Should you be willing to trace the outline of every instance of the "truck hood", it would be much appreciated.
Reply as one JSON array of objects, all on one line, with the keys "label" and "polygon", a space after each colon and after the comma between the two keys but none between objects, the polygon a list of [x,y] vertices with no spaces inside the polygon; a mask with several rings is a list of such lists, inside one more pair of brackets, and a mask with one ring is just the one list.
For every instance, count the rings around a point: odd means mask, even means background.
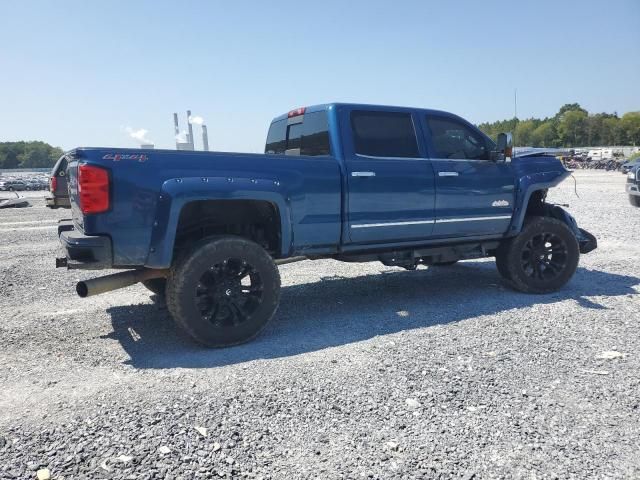
[{"label": "truck hood", "polygon": [[567,149],[557,148],[546,148],[524,147],[514,147],[514,156],[517,157],[545,156],[562,156],[570,154]]}]

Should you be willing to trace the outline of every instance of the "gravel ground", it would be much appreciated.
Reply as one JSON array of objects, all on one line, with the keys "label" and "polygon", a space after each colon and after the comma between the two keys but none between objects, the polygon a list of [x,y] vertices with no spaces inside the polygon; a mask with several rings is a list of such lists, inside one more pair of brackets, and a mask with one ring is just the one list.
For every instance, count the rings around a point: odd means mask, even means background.
[{"label": "gravel ground", "polygon": [[54,224],[68,212],[47,210],[39,192],[32,192],[34,207],[0,212],[0,478],[47,478],[69,479],[320,478],[640,478],[640,370],[638,326],[640,317],[640,209],[631,208],[623,191],[625,177],[618,173],[578,171],[578,199],[571,179],[550,193],[551,200],[569,204],[580,225],[597,235],[600,249],[583,257],[575,278],[558,294],[527,296],[505,288],[490,260],[464,262],[455,266],[405,271],[376,264],[347,264],[329,260],[281,266],[283,288],[281,308],[267,330],[250,344],[223,350],[206,350],[193,343],[174,326],[164,308],[141,285],[84,300],[74,296],[74,282],[92,274],[53,268],[58,246]]}]

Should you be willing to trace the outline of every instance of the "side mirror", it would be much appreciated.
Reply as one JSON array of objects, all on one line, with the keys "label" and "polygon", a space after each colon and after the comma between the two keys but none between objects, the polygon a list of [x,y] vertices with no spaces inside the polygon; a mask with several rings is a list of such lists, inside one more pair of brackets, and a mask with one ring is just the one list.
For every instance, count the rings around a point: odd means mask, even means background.
[{"label": "side mirror", "polygon": [[511,159],[512,155],[513,143],[512,133],[500,133],[497,137],[497,148],[496,146],[497,153],[505,159]]}]

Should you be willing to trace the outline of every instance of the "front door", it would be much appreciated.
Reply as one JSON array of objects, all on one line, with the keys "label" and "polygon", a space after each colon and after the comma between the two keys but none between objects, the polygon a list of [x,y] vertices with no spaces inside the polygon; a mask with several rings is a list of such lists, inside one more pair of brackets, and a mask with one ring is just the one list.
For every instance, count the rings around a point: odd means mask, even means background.
[{"label": "front door", "polygon": [[418,142],[416,123],[419,119],[410,112],[396,111],[356,110],[342,112],[343,138],[348,191],[347,196],[348,237],[351,243],[378,243],[417,240],[431,236],[434,223],[435,184],[433,171],[422,142]]},{"label": "front door", "polygon": [[447,237],[502,234],[507,231],[514,211],[515,181],[511,162],[490,160],[490,156],[493,145],[483,134],[470,124],[452,116],[428,115],[423,119],[435,174],[436,191],[434,236]]}]

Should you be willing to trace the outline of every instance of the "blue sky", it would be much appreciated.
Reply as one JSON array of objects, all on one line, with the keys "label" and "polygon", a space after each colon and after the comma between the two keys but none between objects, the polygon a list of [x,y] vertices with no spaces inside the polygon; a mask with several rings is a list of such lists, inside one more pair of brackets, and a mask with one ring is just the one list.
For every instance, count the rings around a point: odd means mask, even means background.
[{"label": "blue sky", "polygon": [[640,0],[578,1],[384,1],[168,1],[0,0],[3,21],[0,31],[0,141],[40,139],[67,149],[76,146],[136,146],[125,128],[144,129],[159,148],[174,146],[172,112],[179,111],[183,127],[187,107],[207,121],[211,146],[218,151],[261,151],[270,119],[294,107],[336,101],[406,105],[450,110],[478,123],[512,117],[514,88],[518,90],[518,117],[553,115],[562,104],[577,102],[590,111],[626,112],[640,109]]}]

